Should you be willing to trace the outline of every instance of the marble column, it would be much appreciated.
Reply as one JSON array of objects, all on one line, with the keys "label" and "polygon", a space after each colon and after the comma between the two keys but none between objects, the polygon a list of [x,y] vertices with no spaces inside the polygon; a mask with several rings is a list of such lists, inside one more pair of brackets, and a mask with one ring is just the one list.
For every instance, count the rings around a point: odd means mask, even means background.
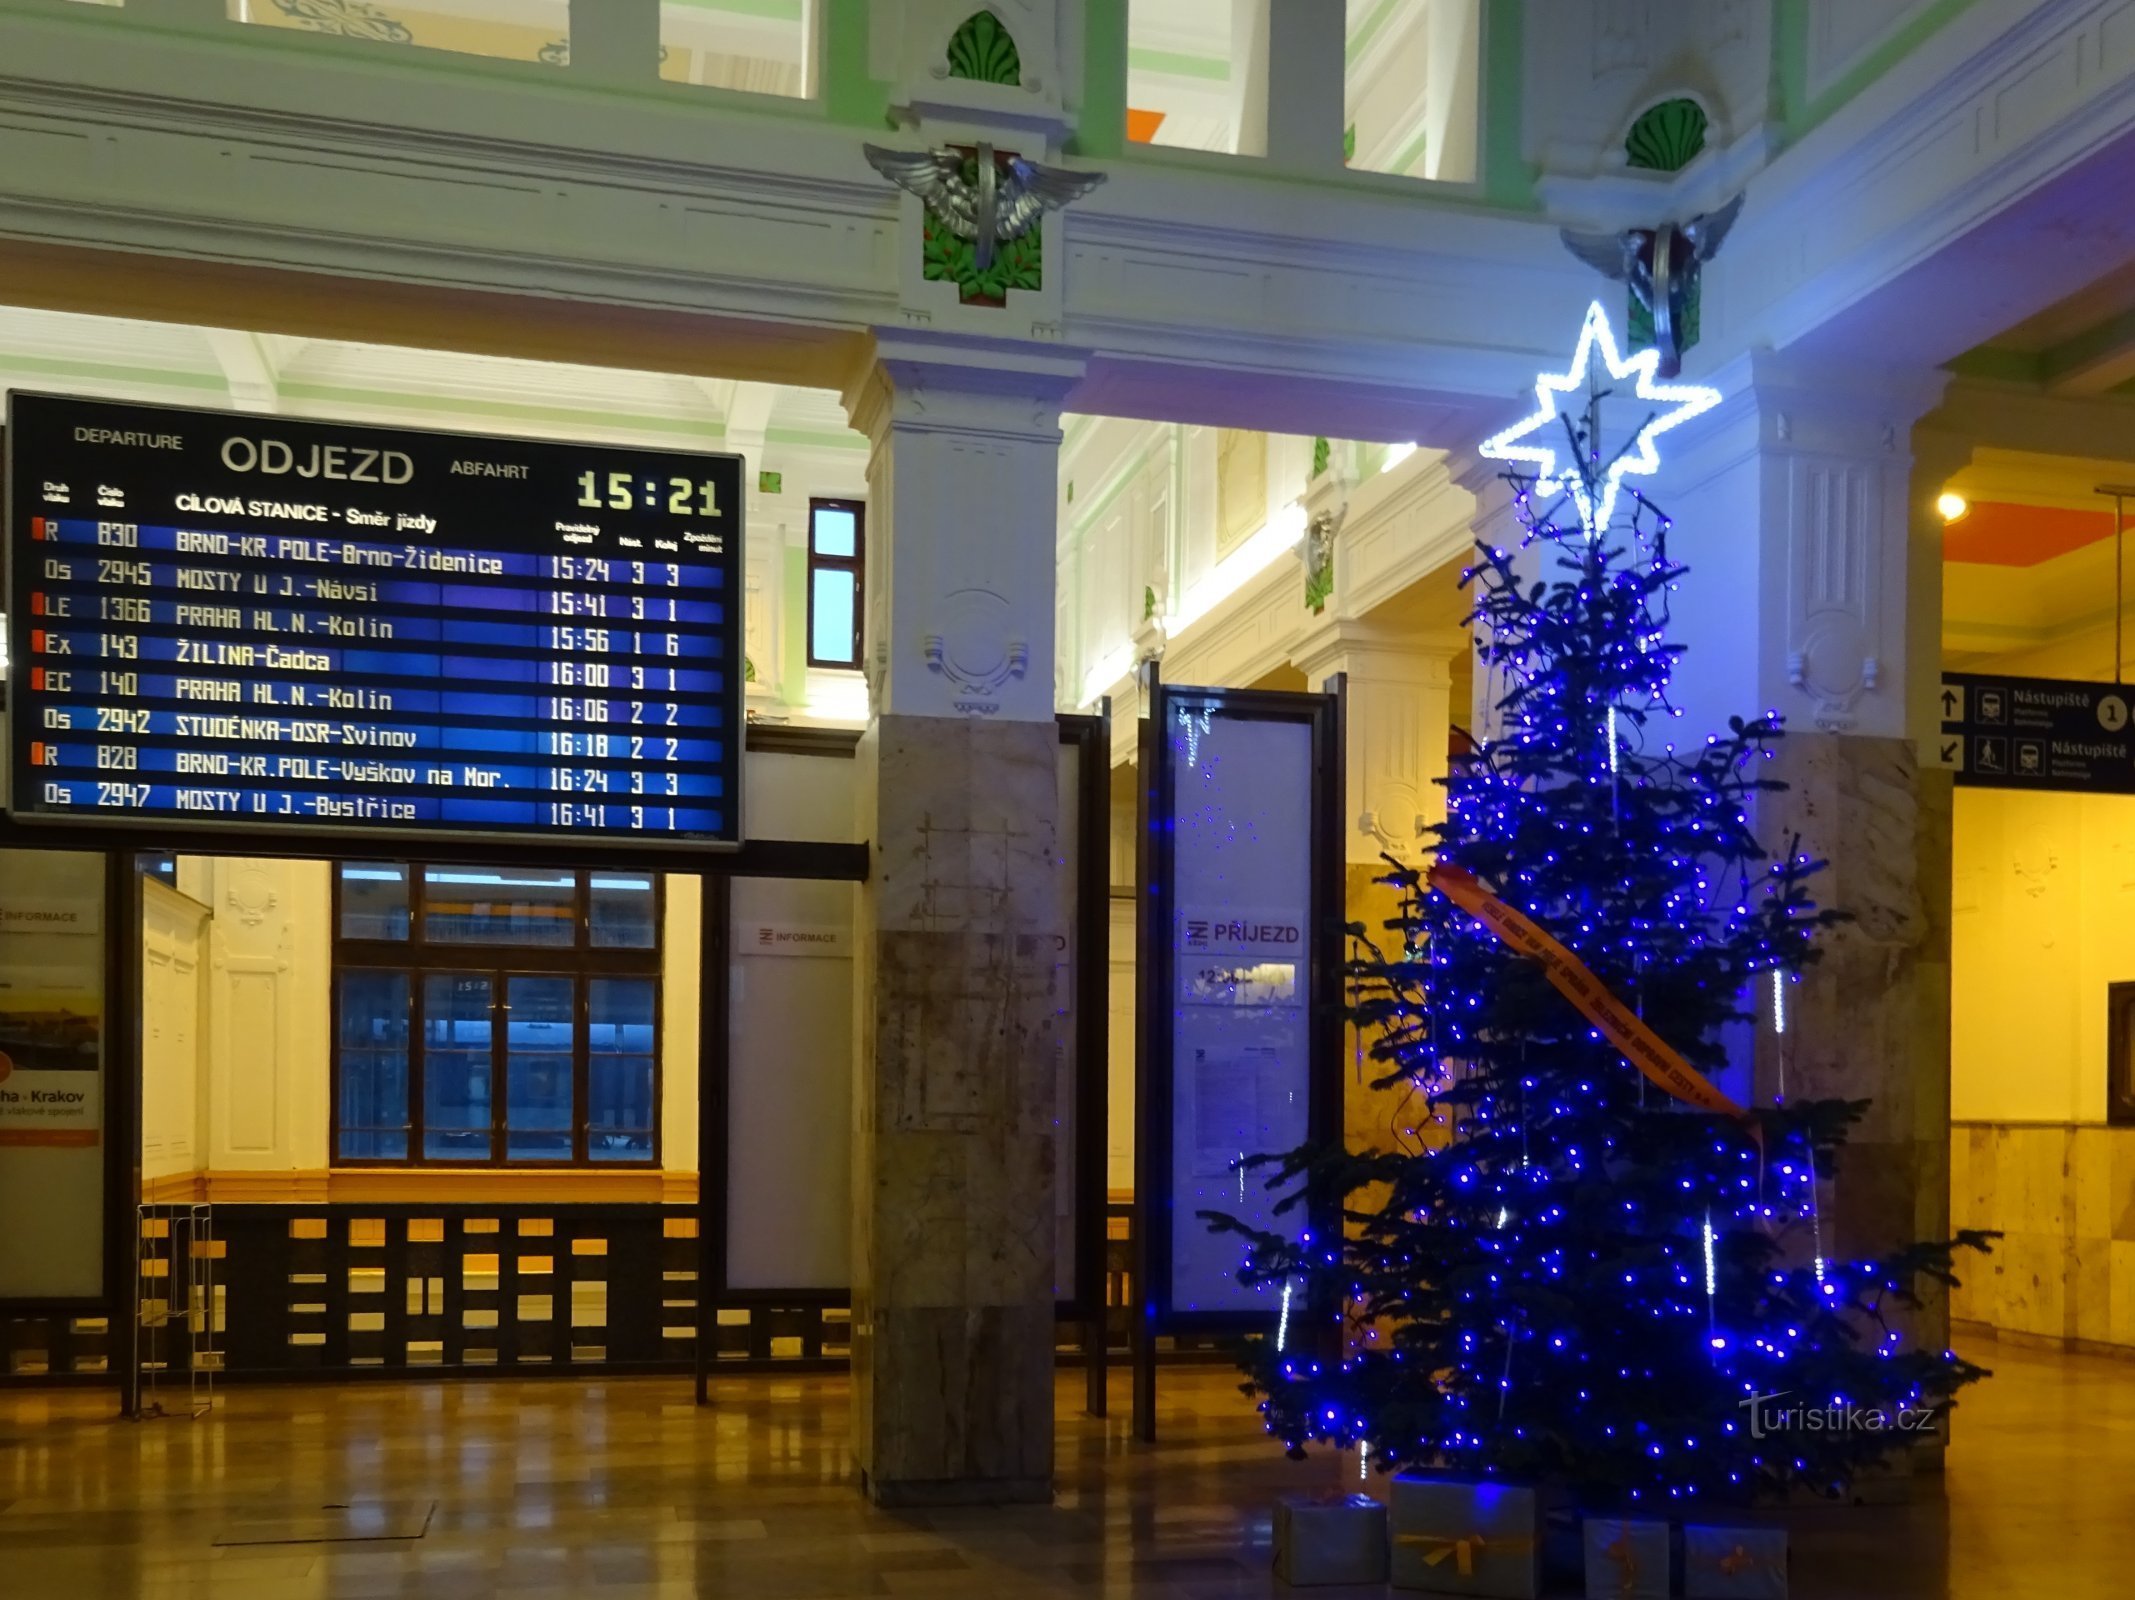
[{"label": "marble column", "polygon": [[[1389,870],[1388,859],[1420,866],[1429,842],[1424,833],[1444,820],[1453,661],[1469,646],[1464,630],[1399,631],[1356,620],[1335,619],[1310,630],[1290,654],[1314,689],[1338,672],[1346,675],[1345,778],[1345,911],[1388,954],[1395,953],[1400,935],[1385,925],[1398,914],[1399,891],[1379,881]],[[1394,1141],[1390,1120],[1409,1099],[1401,1090],[1372,1091],[1369,1085],[1386,1067],[1365,1057],[1356,1029],[1349,1029],[1344,1101],[1344,1140],[1351,1149],[1390,1148]]]},{"label": "marble column", "polygon": [[[1813,886],[1818,901],[1852,916],[1821,939],[1821,958],[1788,993],[1786,1038],[1774,1032],[1769,997],[1760,995],[1753,1069],[1756,1096],[1834,1096],[1871,1102],[1824,1193],[1825,1249],[1862,1257],[1948,1233],[1950,776],[1921,767],[1940,652],[1939,526],[1931,507],[1942,469],[1931,442],[1916,460],[1913,426],[1940,395],[1942,375],[1800,365],[1760,353],[1718,375],[1728,400],[1679,442],[1653,492],[1676,521],[1671,551],[1692,569],[1674,599],[1679,635],[1690,648],[1675,677],[1686,712],[1676,742],[1688,745],[1723,727],[1726,714],[1777,710],[1789,728],[1769,774],[1789,785],[1758,806],[1758,835],[1775,852],[1791,843],[1828,864]],[[1947,1307],[1938,1293],[1910,1323],[1913,1337],[1938,1346],[1947,1338]]]},{"label": "marble column", "polygon": [[854,1170],[853,1430],[865,1490],[881,1505],[1046,1501],[1053,1470],[1055,1079],[1056,962],[1066,922],[1059,866],[1053,667],[1056,485],[1060,402],[1081,370],[1075,359],[969,341],[882,334],[846,399],[855,424],[871,438],[866,645],[873,714],[862,748],[862,832],[875,853],[859,916]]}]

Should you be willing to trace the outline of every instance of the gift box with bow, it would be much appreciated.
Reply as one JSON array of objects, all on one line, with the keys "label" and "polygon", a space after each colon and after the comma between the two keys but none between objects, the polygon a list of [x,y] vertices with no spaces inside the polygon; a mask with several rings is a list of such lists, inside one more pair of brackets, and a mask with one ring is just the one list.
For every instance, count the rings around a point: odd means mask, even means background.
[{"label": "gift box with bow", "polygon": [[1788,1542],[1785,1528],[1691,1525],[1684,1526],[1685,1595],[1690,1600],[1784,1600],[1788,1593]]},{"label": "gift box with bow", "polygon": [[1300,1586],[1384,1583],[1388,1572],[1387,1507],[1362,1494],[1333,1494],[1322,1496],[1284,1497],[1277,1502],[1272,1530],[1275,1575],[1286,1584]]},{"label": "gift box with bow", "polygon": [[1666,1521],[1641,1519],[1586,1517],[1583,1523],[1585,1591],[1590,1600],[1669,1600],[1670,1588],[1671,1528]]},{"label": "gift box with bow", "polygon": [[1391,1579],[1395,1586],[1441,1593],[1500,1597],[1504,1600],[1534,1600],[1540,1589],[1540,1513],[1536,1490],[1495,1481],[1438,1475],[1398,1475],[1391,1484],[1390,1519],[1392,1532]]}]

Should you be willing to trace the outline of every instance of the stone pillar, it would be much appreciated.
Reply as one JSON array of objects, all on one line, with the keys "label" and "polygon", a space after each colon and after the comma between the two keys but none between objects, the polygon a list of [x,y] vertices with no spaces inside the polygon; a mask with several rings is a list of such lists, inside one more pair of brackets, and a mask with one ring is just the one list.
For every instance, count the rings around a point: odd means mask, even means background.
[{"label": "stone pillar", "polygon": [[862,832],[875,857],[858,918],[853,1297],[853,1421],[856,1456],[868,1494],[879,1504],[1045,1501],[1053,1468],[1055,1015],[1068,998],[1054,993],[1058,940],[1067,932],[1058,864],[1057,738],[1052,677],[1059,407],[1081,364],[1054,354],[1003,355],[999,346],[883,333],[846,402],[871,444],[866,638],[873,716],[861,749]]},{"label": "stone pillar", "polygon": [[647,84],[657,81],[660,61],[660,8],[657,0],[570,0],[570,71],[609,82]]},{"label": "stone pillar", "polygon": [[[1331,620],[1309,632],[1292,652],[1292,660],[1314,689],[1335,673],[1346,673],[1345,788],[1349,818],[1345,831],[1345,908],[1349,921],[1362,923],[1383,952],[1395,954],[1400,936],[1385,926],[1398,913],[1398,891],[1377,881],[1389,870],[1387,856],[1408,865],[1421,864],[1428,841],[1423,832],[1444,820],[1452,663],[1469,645],[1464,631],[1397,631],[1354,620]],[[1368,1084],[1386,1068],[1366,1058],[1356,1029],[1350,1028],[1344,1112],[1345,1141],[1351,1149],[1391,1147],[1390,1119],[1407,1097],[1396,1089],[1373,1094]]]},{"label": "stone pillar", "polygon": [[[1830,1253],[1861,1257],[1948,1232],[1950,778],[1919,765],[1933,685],[1920,680],[1939,668],[1939,563],[1924,562],[1938,469],[1914,460],[1913,425],[1940,395],[1942,375],[1800,366],[1760,353],[1719,375],[1727,400],[1668,451],[1653,493],[1675,522],[1670,551],[1692,569],[1673,601],[1678,635],[1690,648],[1675,677],[1686,713],[1675,742],[1688,746],[1723,728],[1726,714],[1777,710],[1789,727],[1770,774],[1791,785],[1759,806],[1757,829],[1768,849],[1798,848],[1829,864],[1813,886],[1817,900],[1854,918],[1822,939],[1822,958],[1787,994],[1787,1039],[1774,1035],[1769,995],[1759,995],[1753,1082],[1756,1095],[1829,1096],[1871,1100],[1826,1193],[1825,1242]],[[1913,1323],[1915,1337],[1940,1346],[1948,1315],[1939,1295]]]},{"label": "stone pillar", "polygon": [[1339,172],[1344,164],[1346,41],[1343,9],[1320,0],[1266,0],[1264,154],[1275,164],[1304,172]]}]

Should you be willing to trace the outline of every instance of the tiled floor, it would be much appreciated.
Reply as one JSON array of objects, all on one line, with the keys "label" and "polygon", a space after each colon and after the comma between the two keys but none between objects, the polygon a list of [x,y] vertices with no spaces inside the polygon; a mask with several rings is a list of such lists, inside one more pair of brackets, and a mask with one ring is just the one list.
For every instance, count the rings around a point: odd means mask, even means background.
[{"label": "tiled floor", "polygon": [[[113,1422],[101,1395],[0,1394],[0,1597],[10,1600],[204,1596],[266,1600],[584,1596],[623,1597],[1134,1596],[1194,1600],[1269,1593],[1267,1506],[1280,1490],[1328,1486],[1331,1469],[1291,1465],[1272,1453],[1226,1374],[1167,1371],[1161,1444],[1130,1445],[1122,1417],[1099,1423],[1072,1411],[1079,1389],[1062,1378],[1059,1500],[1050,1508],[892,1514],[867,1509],[852,1485],[844,1441],[846,1386],[836,1379],[722,1381],[709,1413],[691,1408],[684,1383],[659,1380],[232,1388],[206,1421]],[[1947,1498],[1885,1508],[1821,1508],[1796,1516],[1796,1596],[2088,1600],[2135,1597],[2135,1364],[1989,1348],[1982,1356],[2000,1372],[1961,1411],[1946,1477]],[[217,1545],[218,1538],[313,1535],[353,1518],[408,1533],[428,1514],[423,1537],[370,1543]]]}]

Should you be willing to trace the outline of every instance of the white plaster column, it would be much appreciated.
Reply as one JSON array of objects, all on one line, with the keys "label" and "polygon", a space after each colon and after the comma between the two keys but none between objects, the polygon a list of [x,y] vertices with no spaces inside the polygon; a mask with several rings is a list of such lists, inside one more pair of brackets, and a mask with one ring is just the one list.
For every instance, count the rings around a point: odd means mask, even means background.
[{"label": "white plaster column", "polygon": [[1399,631],[1356,620],[1332,620],[1308,632],[1291,651],[1291,660],[1315,689],[1334,673],[1346,674],[1347,719],[1344,734],[1347,813],[1345,860],[1353,867],[1383,871],[1387,854],[1407,863],[1417,863],[1427,842],[1423,831],[1444,821],[1444,780],[1452,717],[1450,694],[1452,663],[1469,645],[1463,630]]},{"label": "white plaster column", "polygon": [[659,0],[570,0],[570,71],[614,82],[651,83],[658,78],[661,45]]},{"label": "white plaster column", "polygon": [[[1939,523],[1930,523],[1941,458],[1915,463],[1914,424],[1941,396],[1943,373],[1805,365],[1761,351],[1718,375],[1726,401],[1661,445],[1663,467],[1652,493],[1675,522],[1668,549],[1691,570],[1673,599],[1674,636],[1688,648],[1675,676],[1681,745],[1724,730],[1726,715],[1777,711],[1788,727],[1768,774],[1788,785],[1756,805],[1758,837],[1775,853],[1792,845],[1827,864],[1811,885],[1816,900],[1851,917],[1820,939],[1821,958],[1790,991],[1784,1055],[1762,995],[1754,1051],[1754,1092],[1869,1100],[1826,1194],[1826,1243],[1847,1256],[1876,1255],[1913,1239],[1945,1237],[1948,1225],[1950,776],[1920,765],[1940,639]],[[1916,1337],[1935,1342],[1947,1334],[1940,1296],[1914,1322]]]},{"label": "white plaster column", "polygon": [[1678,676],[1681,744],[1724,730],[1727,715],[1777,709],[1792,729],[1900,739],[1908,737],[1909,629],[1922,620],[1909,605],[1913,424],[1939,399],[1945,374],[1802,363],[1760,350],[1708,379],[1727,396],[1719,407],[1661,441],[1662,470],[1647,487],[1675,523],[1668,549],[1692,570],[1676,604],[1676,636],[1690,651]]},{"label": "white plaster column", "polygon": [[[1389,856],[1410,866],[1423,865],[1430,842],[1423,831],[1443,821],[1451,720],[1451,666],[1468,644],[1463,630],[1397,631],[1354,620],[1331,619],[1310,630],[1291,651],[1292,661],[1315,689],[1336,673],[1345,674],[1345,912],[1387,955],[1397,953],[1401,937],[1386,926],[1399,914],[1400,895],[1383,881]],[[1367,1058],[1368,1042],[1353,1026],[1345,1031],[1349,1064],[1344,1089],[1344,1140],[1351,1150],[1391,1147],[1396,1119],[1407,1128],[1406,1094],[1398,1090],[1373,1092],[1369,1083],[1385,1069]]]},{"label": "white plaster column", "polygon": [[1274,163],[1300,171],[1338,172],[1344,165],[1346,38],[1344,7],[1325,0],[1266,0],[1264,135],[1263,153]]},{"label": "white plaster column", "polygon": [[860,750],[860,835],[874,846],[858,919],[854,1157],[853,1410],[856,1455],[869,1495],[885,1505],[1048,1500],[1053,1468],[1055,1081],[1056,957],[1066,920],[1058,867],[1057,736],[1052,673],[1060,404],[1082,368],[1077,357],[990,342],[882,333],[847,399],[855,424],[871,437],[867,649],[873,718]]}]

